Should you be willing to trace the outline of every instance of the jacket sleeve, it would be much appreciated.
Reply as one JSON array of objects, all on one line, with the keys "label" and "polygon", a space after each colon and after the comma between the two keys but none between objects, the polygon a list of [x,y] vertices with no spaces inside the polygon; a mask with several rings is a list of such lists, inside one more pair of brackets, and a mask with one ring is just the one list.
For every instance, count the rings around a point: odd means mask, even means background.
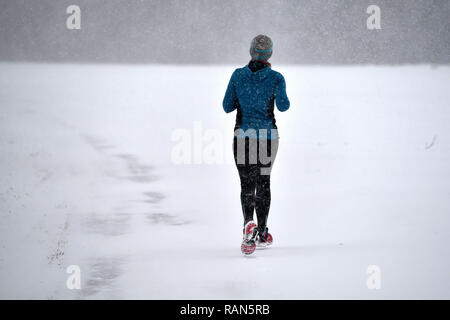
[{"label": "jacket sleeve", "polygon": [[287,96],[286,91],[286,83],[284,78],[280,73],[275,89],[275,93],[276,105],[279,111],[283,112],[289,109],[290,105],[290,102]]},{"label": "jacket sleeve", "polygon": [[238,100],[236,93],[236,91],[234,81],[235,77],[235,73],[234,71],[230,79],[223,101],[223,108],[226,113],[232,112],[236,109]]}]

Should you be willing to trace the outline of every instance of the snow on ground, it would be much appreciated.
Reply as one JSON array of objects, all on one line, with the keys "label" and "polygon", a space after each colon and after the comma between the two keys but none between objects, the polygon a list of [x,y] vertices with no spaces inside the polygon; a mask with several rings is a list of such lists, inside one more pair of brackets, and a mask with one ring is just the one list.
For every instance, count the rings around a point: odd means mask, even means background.
[{"label": "snow on ground", "polygon": [[[319,67],[287,66],[273,67],[285,75],[292,108],[285,113],[276,113],[281,139],[272,179],[272,206],[268,222],[275,241],[273,248],[258,251],[252,257],[243,257],[240,252],[242,229],[238,174],[232,162],[231,143],[235,115],[223,114],[221,103],[233,66],[141,66],[0,64],[0,298],[45,299],[93,299],[97,298],[202,299],[421,298],[450,298],[450,258],[447,247],[450,240],[450,90],[450,67],[410,66]],[[174,160],[173,152],[180,144],[176,132],[190,133],[192,143],[190,159],[201,163],[181,164]],[[81,290],[68,290],[66,267],[77,264],[81,269]],[[368,265],[378,265],[381,271],[381,290],[369,290],[366,286]],[[206,155],[196,159],[200,151],[207,153],[208,146],[224,151],[215,164],[210,164]]]}]

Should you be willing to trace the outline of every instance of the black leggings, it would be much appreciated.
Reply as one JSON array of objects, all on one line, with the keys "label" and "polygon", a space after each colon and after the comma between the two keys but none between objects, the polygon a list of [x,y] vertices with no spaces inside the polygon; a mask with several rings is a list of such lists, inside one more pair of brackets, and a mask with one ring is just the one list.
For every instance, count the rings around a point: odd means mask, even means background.
[{"label": "black leggings", "polygon": [[244,224],[252,220],[256,208],[258,227],[259,232],[263,232],[266,227],[271,200],[270,181],[270,175],[272,166],[275,159],[278,148],[278,139],[264,140],[234,137],[233,146],[235,162],[239,173],[241,184],[241,202],[244,218]]}]

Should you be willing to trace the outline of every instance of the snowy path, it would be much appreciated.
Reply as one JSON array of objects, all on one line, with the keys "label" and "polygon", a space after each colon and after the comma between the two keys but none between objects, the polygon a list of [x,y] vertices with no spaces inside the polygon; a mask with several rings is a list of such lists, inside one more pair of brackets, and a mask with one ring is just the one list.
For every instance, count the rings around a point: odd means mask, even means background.
[{"label": "snowy path", "polygon": [[[247,258],[240,254],[241,219],[238,176],[231,159],[231,137],[235,116],[222,113],[221,102],[232,67],[122,66],[0,64],[0,215],[0,298],[87,299],[100,298],[201,299],[394,298],[450,298],[450,259],[447,246],[450,241],[450,90],[450,67],[275,67],[286,76],[292,107],[287,113],[276,113],[281,136],[280,147],[272,178],[272,206],[269,224],[275,238],[274,247]],[[171,153],[176,143],[170,139],[175,129],[187,129],[193,136],[199,123],[204,134],[208,129],[217,129],[223,142],[223,163],[180,164],[171,161]],[[66,268],[69,264],[81,266],[82,290],[68,290]],[[381,290],[368,290],[366,269],[370,264],[381,267]],[[192,145],[193,159],[198,145]],[[202,151],[209,145],[203,141]]]}]

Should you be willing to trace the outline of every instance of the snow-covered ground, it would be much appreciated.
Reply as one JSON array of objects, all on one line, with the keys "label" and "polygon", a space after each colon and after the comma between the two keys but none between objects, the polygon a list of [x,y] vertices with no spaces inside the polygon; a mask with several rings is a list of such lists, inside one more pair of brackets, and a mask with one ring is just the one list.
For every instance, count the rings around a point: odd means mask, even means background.
[{"label": "snow-covered ground", "polygon": [[[450,298],[450,94],[450,67],[412,66],[319,67],[287,66],[273,67],[285,75],[292,108],[285,113],[276,113],[281,139],[272,177],[272,204],[268,223],[275,240],[274,246],[247,258],[241,255],[242,216],[239,199],[239,179],[232,161],[231,146],[234,115],[223,113],[221,103],[233,66],[141,66],[0,64],[0,298],[84,299],[103,298],[203,299],[422,298]],[[183,132],[191,137],[191,155],[184,153],[192,163],[179,163],[175,155]],[[81,270],[81,290],[68,290],[66,267],[77,264]],[[377,265],[381,271],[381,289],[369,290],[366,284],[368,265]],[[218,151],[215,164],[206,156],[215,146]]]}]

